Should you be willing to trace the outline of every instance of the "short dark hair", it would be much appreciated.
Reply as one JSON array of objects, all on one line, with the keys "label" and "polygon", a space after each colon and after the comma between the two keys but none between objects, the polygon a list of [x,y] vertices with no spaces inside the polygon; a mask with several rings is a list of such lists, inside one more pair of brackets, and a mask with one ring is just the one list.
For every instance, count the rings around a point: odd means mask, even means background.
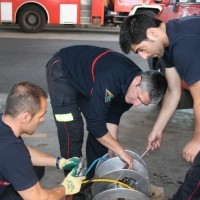
[{"label": "short dark hair", "polygon": [[156,28],[160,26],[162,22],[161,20],[156,19],[156,18],[146,14],[135,14],[124,19],[121,25],[119,41],[120,46],[123,52],[126,54],[130,53],[132,43],[133,44],[138,44],[142,42],[143,41],[148,39],[146,33],[147,29],[150,28],[154,27]]},{"label": "short dark hair", "polygon": [[154,70],[150,70],[150,71],[141,72],[137,75],[140,76],[141,76],[141,81],[139,85],[142,91],[143,92],[147,91],[150,99],[150,103],[153,104],[157,104],[163,97],[166,91],[168,85],[167,82],[165,75],[159,72]]},{"label": "short dark hair", "polygon": [[10,90],[7,97],[4,114],[7,115],[14,117],[18,116],[20,113],[24,112],[28,112],[30,113],[32,117],[38,112],[41,107],[41,99],[39,98],[43,97],[47,100],[48,96],[46,92],[39,86],[30,82],[20,82],[16,84],[10,89]]}]

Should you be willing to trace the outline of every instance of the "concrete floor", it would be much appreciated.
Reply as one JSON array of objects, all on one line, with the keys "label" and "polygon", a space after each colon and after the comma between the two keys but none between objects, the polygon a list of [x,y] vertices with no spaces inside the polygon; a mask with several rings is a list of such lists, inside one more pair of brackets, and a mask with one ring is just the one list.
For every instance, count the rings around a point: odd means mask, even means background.
[{"label": "concrete floor", "polygon": [[[189,108],[184,110],[177,110],[164,131],[164,136],[161,148],[153,152],[144,158],[149,170],[150,182],[155,185],[164,188],[165,196],[165,200],[169,200],[177,190],[184,179],[185,174],[188,169],[190,164],[185,161],[182,157],[182,150],[188,141],[192,138],[193,128],[193,111]],[[119,141],[125,149],[130,150],[140,155],[145,151],[147,137],[150,132],[159,112],[160,107],[156,105],[142,106],[136,107],[131,109],[123,115],[119,129]],[[35,134],[46,134],[46,137],[24,138],[25,143],[37,149],[52,155],[55,156],[60,155],[59,151],[59,147],[55,124],[53,119],[51,106],[49,103],[45,117],[45,121],[38,128]],[[64,177],[63,171],[52,168],[46,168],[46,172],[44,177],[41,182],[42,186],[47,189],[55,187],[61,183]],[[0,94],[0,112],[2,112],[5,104],[6,94]],[[85,155],[85,143],[83,149],[83,155]],[[85,140],[87,135],[85,130]]]}]

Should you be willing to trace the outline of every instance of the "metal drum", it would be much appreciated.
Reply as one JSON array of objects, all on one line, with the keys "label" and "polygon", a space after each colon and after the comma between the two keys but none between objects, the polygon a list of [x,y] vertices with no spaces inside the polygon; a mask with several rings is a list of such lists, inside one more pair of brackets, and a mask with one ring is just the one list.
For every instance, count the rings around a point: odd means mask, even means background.
[{"label": "metal drum", "polygon": [[[148,170],[147,166],[143,159],[139,161],[140,156],[132,151],[126,150],[134,159],[133,168],[135,169],[128,169],[124,168],[124,162],[118,157],[109,158],[109,154],[105,154],[102,158],[106,160],[101,160],[97,163],[95,171],[95,177],[97,177],[92,186],[91,191],[93,199],[91,200],[149,200],[150,188]],[[128,188],[131,187],[132,189]]]},{"label": "metal drum", "polygon": [[[100,177],[101,179],[111,180],[116,180],[121,181],[128,184],[130,186],[135,190],[139,191],[140,192],[148,197],[150,194],[150,187],[149,182],[144,176],[137,172],[133,170],[123,169],[119,170],[115,170],[107,173]],[[93,197],[102,192],[107,190],[121,188],[125,188],[124,186],[116,183],[108,182],[94,182],[92,186],[91,190]]]},{"label": "metal drum", "polygon": [[[112,171],[116,170],[120,170],[124,168],[124,162],[118,157],[115,157],[111,158],[107,160],[100,165],[95,172],[95,175],[99,175],[97,176],[101,177],[105,174]],[[132,169],[138,172],[148,179],[149,181],[149,176],[147,171],[142,164],[134,159],[134,161],[133,165],[134,169]]]},{"label": "metal drum", "polygon": [[[126,152],[130,154],[133,158],[133,159],[138,160],[139,160],[140,156],[136,153],[132,151],[128,150],[125,150]],[[139,162],[146,168],[146,169],[148,173],[148,169],[146,164],[144,160],[142,158]],[[104,160],[100,160],[97,164],[95,169],[96,171],[98,167],[104,162],[106,161]],[[107,154],[109,153],[106,154],[101,158],[110,159],[109,155]]]},{"label": "metal drum", "polygon": [[148,200],[150,199],[143,194],[135,190],[133,190],[122,188],[116,188],[118,189],[113,189],[107,190],[101,193],[100,193],[93,198],[93,200],[119,200],[117,199],[124,200]]}]

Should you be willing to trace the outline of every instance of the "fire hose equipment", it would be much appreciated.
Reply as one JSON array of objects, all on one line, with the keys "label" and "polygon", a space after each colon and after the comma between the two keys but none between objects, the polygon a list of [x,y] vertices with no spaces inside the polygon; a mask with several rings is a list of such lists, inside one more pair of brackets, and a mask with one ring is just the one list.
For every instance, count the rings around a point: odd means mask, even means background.
[{"label": "fire hose equipment", "polygon": [[80,191],[81,185],[83,180],[87,179],[86,178],[85,176],[81,176],[77,177],[76,176],[77,167],[75,167],[65,178],[61,184],[62,185],[64,186],[66,195],[70,195],[75,194]]},{"label": "fire hose equipment", "polygon": [[86,160],[84,157],[80,157],[79,161],[77,165],[77,170],[75,174],[75,176],[83,176],[87,170],[86,163],[85,164]]},{"label": "fire hose equipment", "polygon": [[56,168],[59,169],[70,170],[74,167],[77,166],[78,162],[79,162],[79,158],[77,157],[73,157],[69,159],[66,159],[58,156],[56,159]]},{"label": "fire hose equipment", "polygon": [[[143,159],[142,159],[151,148],[149,148],[140,156],[133,152],[126,150],[134,159],[134,165],[133,163],[134,168],[132,170],[124,168],[124,162],[118,157],[109,158],[108,154],[104,155],[105,156],[101,157],[108,160],[100,160],[97,164],[95,171],[95,177],[99,177],[97,179],[91,180],[93,182],[91,190],[92,194],[92,200],[99,200],[106,199],[113,200],[120,199],[143,200],[148,200],[150,195],[150,188],[148,170],[146,164]],[[129,188],[126,186],[130,186]]]},{"label": "fire hose equipment", "polygon": [[153,146],[152,144],[141,156],[138,160],[139,162],[146,154]]},{"label": "fire hose equipment", "polygon": [[150,199],[143,194],[137,191],[135,191],[123,188],[118,188],[116,189],[110,189],[102,192],[96,195],[93,199],[94,200],[106,199],[113,200],[119,199],[126,200],[124,199],[139,200],[146,200]]},{"label": "fire hose equipment", "polygon": [[113,200],[120,199],[143,200],[148,200],[150,193],[150,188],[148,170],[146,164],[143,159],[146,154],[152,147],[152,146],[146,150],[141,156],[133,152],[126,150],[134,159],[134,167],[132,170],[124,168],[124,162],[118,157],[109,158],[108,154],[104,155],[103,157],[98,159],[93,162],[91,166],[87,169],[85,162],[85,158],[80,158],[77,168],[76,176],[81,176],[84,175],[85,177],[92,167],[98,162],[95,169],[95,174],[94,178],[90,180],[86,180],[82,182],[82,188],[93,182],[91,190],[92,194],[90,200],[99,200],[106,199]]}]

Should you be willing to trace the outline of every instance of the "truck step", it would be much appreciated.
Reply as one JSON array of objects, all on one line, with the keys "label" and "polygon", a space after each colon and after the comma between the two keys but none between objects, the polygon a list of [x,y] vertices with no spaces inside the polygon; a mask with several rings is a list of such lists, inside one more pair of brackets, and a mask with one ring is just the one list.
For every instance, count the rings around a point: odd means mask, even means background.
[{"label": "truck step", "polygon": [[91,11],[87,10],[81,10],[81,17],[91,17]]},{"label": "truck step", "polygon": [[89,17],[81,17],[81,21],[80,19],[81,23],[82,24],[91,24],[91,18]]}]

